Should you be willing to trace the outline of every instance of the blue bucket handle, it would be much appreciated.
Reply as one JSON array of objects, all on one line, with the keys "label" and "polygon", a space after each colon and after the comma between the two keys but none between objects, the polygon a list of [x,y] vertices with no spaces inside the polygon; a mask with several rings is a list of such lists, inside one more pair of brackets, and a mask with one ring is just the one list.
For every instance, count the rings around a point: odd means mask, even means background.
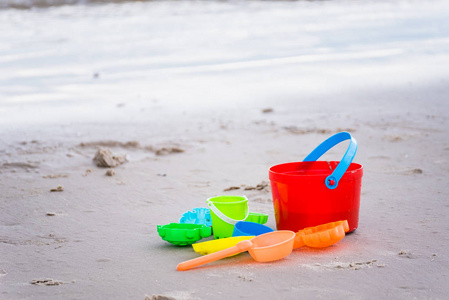
[{"label": "blue bucket handle", "polygon": [[339,181],[346,171],[354,158],[357,150],[357,141],[353,138],[349,132],[341,132],[332,136],[323,142],[317,147],[303,160],[304,162],[315,161],[321,157],[325,153],[333,147],[341,142],[349,139],[350,143],[346,152],[336,168],[325,180],[325,185],[330,189],[335,189],[337,186]]}]

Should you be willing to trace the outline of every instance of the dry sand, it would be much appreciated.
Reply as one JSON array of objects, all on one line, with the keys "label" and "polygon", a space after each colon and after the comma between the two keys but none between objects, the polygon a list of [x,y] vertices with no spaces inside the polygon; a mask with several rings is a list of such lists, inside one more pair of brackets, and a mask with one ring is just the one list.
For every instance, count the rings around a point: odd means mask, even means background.
[{"label": "dry sand", "polygon": [[[446,55],[428,56],[424,50],[413,53],[411,43],[403,47],[405,56],[354,60],[350,58],[328,62],[251,66],[221,72],[212,70],[160,71],[169,77],[157,77],[150,71],[103,79],[98,83],[87,80],[75,86],[62,84],[55,78],[49,80],[60,88],[41,87],[45,94],[65,98],[60,101],[44,101],[36,94],[35,102],[8,87],[4,78],[5,104],[1,109],[0,175],[0,299],[143,299],[158,295],[183,299],[445,299],[449,293],[448,276],[449,186],[444,179],[449,173],[449,88]],[[340,130],[350,130],[360,144],[355,160],[364,167],[359,228],[336,245],[323,250],[299,249],[283,260],[270,263],[256,263],[247,253],[184,272],[175,271],[178,263],[198,256],[190,247],[177,247],[163,241],[157,234],[156,225],[177,221],[183,212],[205,204],[206,198],[217,195],[247,195],[251,211],[269,214],[268,226],[276,228],[269,188],[246,190],[241,186],[255,186],[268,180],[268,167],[280,163],[301,160],[324,139]],[[109,148],[114,155],[127,158],[126,162],[113,168],[113,176],[106,176],[107,169],[98,167],[93,160],[98,148]],[[347,145],[340,145],[322,158],[328,160],[339,160]],[[415,9],[404,11],[405,17],[413,18]],[[133,14],[132,6],[124,6],[123,13]],[[68,8],[49,12],[51,18]],[[116,43],[127,41],[125,33]],[[58,68],[48,59],[48,67]],[[441,40],[440,47],[447,47],[447,42]],[[300,85],[305,78],[311,84]]]},{"label": "dry sand", "polygon": [[[382,115],[361,112],[371,101],[354,100],[352,114],[345,112],[327,113],[325,118],[300,117],[317,114],[318,108],[303,110],[295,104],[273,106],[274,112],[268,115],[256,108],[244,118],[235,118],[241,111],[220,111],[220,117],[204,114],[201,122],[211,122],[205,130],[172,138],[186,152],[162,156],[144,150],[115,147],[114,152],[129,154],[130,161],[115,168],[115,177],[105,176],[105,169],[97,167],[92,160],[96,147],[79,147],[82,142],[100,137],[86,132],[82,138],[68,138],[62,142],[56,142],[53,137],[66,135],[59,127],[43,128],[48,133],[35,143],[8,142],[3,148],[4,158],[1,170],[2,209],[1,244],[2,299],[54,298],[87,299],[92,297],[121,299],[126,298],[143,299],[145,294],[164,294],[180,299],[208,299],[212,297],[273,298],[294,299],[300,296],[314,298],[444,298],[448,272],[447,245],[448,187],[444,180],[449,168],[448,120],[445,93],[435,93],[430,104],[419,99],[428,96],[426,90],[408,88],[381,93],[387,107]],[[267,171],[271,165],[301,159],[334,129],[327,122],[345,124],[351,128],[360,145],[355,161],[364,165],[359,229],[334,246],[319,252],[301,248],[282,261],[265,264],[255,263],[247,253],[195,270],[180,273],[175,270],[178,263],[197,256],[192,249],[172,246],[158,238],[155,225],[177,221],[183,212],[204,204],[207,197],[223,194],[243,194],[248,196],[251,210],[270,214],[268,226],[275,227],[271,196],[266,190],[235,190],[224,192],[229,186],[254,185],[268,179]],[[304,128],[325,129],[326,133],[294,134],[282,124],[296,124]],[[50,278],[63,284],[49,287],[35,286],[30,282]],[[389,97],[413,98],[409,105],[402,104],[388,105]],[[200,127],[200,123],[191,120],[186,123],[180,121],[175,125]],[[327,159],[339,159],[342,149],[327,155]],[[59,185],[65,186],[62,192],[52,194],[49,190]],[[143,144],[152,142],[147,136],[138,142]],[[103,124],[89,126],[90,130],[100,128]],[[334,100],[320,99],[331,106]],[[221,128],[221,122],[228,124],[227,128]],[[137,128],[129,126],[130,134]]]}]

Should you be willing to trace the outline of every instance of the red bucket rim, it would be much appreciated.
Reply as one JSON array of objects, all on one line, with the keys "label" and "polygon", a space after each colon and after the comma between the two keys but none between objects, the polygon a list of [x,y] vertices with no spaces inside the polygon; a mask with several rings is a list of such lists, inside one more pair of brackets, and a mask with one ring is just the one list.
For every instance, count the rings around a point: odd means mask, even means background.
[{"label": "red bucket rim", "polygon": [[[339,161],[311,161],[307,162],[292,162],[280,164],[272,166],[269,170],[269,180],[277,181],[312,178],[324,178],[331,173],[335,168],[338,165]],[[360,164],[352,162],[344,174],[341,180],[353,180],[363,176],[363,166]],[[298,166],[304,167],[298,170]]]}]

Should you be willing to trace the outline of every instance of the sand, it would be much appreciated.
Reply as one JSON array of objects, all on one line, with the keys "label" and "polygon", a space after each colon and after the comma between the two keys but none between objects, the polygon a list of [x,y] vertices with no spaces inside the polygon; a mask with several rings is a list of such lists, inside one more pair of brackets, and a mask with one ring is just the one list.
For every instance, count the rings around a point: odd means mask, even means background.
[{"label": "sand", "polygon": [[[437,0],[429,6],[411,1],[346,4],[345,9],[332,2],[299,2],[203,3],[153,2],[87,6],[67,6],[26,11],[0,10],[0,22],[17,33],[16,40],[28,46],[37,43],[40,48],[12,56],[15,46],[3,29],[0,33],[0,44],[7,45],[0,57],[8,74],[0,75],[0,207],[0,299],[237,299],[445,299],[448,293],[449,187],[444,178],[449,173],[449,63],[447,37],[436,21],[449,20],[445,3]],[[334,246],[324,249],[299,248],[280,262],[257,263],[246,253],[185,272],[175,271],[178,263],[198,256],[191,247],[177,247],[160,239],[155,226],[176,222],[185,211],[206,206],[206,198],[219,195],[247,195],[251,211],[269,214],[268,226],[276,228],[268,176],[269,167],[283,162],[300,161],[325,138],[343,130],[350,131],[360,145],[354,161],[364,166],[359,228]],[[106,177],[107,168],[97,166],[93,159],[99,148],[128,159]],[[325,155],[323,160],[340,160],[347,146],[344,142]],[[340,21],[334,31],[340,34],[341,44],[329,42],[332,16]],[[89,47],[79,41],[90,43],[103,35],[108,47]],[[35,31],[38,41],[24,30],[54,24],[44,32]],[[220,48],[206,42],[221,31]],[[188,26],[166,28],[164,20]],[[158,40],[163,53],[151,46]],[[303,49],[304,53],[292,55],[292,49]],[[28,16],[31,23],[15,22]],[[304,40],[314,46],[300,48]],[[187,23],[192,14],[198,23]],[[112,30],[107,25],[123,22]],[[95,32],[87,30],[99,22]],[[184,35],[194,42],[179,39]]]}]

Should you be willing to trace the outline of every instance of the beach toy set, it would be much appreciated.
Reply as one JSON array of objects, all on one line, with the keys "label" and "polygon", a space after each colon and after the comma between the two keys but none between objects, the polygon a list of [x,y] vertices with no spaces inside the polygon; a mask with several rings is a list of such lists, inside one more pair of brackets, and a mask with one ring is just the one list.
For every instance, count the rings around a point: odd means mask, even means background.
[{"label": "beach toy set", "polygon": [[[262,226],[268,229],[273,230],[268,227],[263,225],[267,222],[268,218],[267,214],[249,212],[247,203],[248,199],[243,196],[219,196],[207,199],[207,203],[210,208],[198,207],[183,213],[178,223],[172,223],[165,225],[157,225],[157,230],[161,239],[178,246],[188,246],[204,238],[210,237],[213,233],[214,239],[221,239],[236,236],[246,235],[247,236],[254,236],[253,231],[262,232],[261,229],[257,231],[255,226]],[[248,223],[250,227],[234,233],[234,228],[237,223],[247,224]],[[239,241],[235,240],[234,245]]]},{"label": "beach toy set", "polygon": [[[192,245],[194,251],[203,256],[179,264],[177,269],[183,271],[227,257],[248,251],[256,262],[267,262],[281,259],[289,255],[293,250],[301,247],[324,248],[335,244],[345,237],[346,233],[356,230],[358,226],[361,188],[361,180],[363,173],[362,165],[352,162],[357,150],[357,141],[347,132],[340,132],[325,140],[301,162],[294,162],[275,165],[269,169],[269,173],[277,231],[265,225],[269,215],[248,212],[248,198],[241,196],[220,196],[207,199],[207,208],[197,208],[183,214],[179,223],[173,223],[163,226],[158,225],[159,235],[165,240],[179,246]],[[316,161],[325,153],[336,145],[349,139],[349,145],[341,161]],[[214,240],[196,243],[201,239],[213,235]]]}]

